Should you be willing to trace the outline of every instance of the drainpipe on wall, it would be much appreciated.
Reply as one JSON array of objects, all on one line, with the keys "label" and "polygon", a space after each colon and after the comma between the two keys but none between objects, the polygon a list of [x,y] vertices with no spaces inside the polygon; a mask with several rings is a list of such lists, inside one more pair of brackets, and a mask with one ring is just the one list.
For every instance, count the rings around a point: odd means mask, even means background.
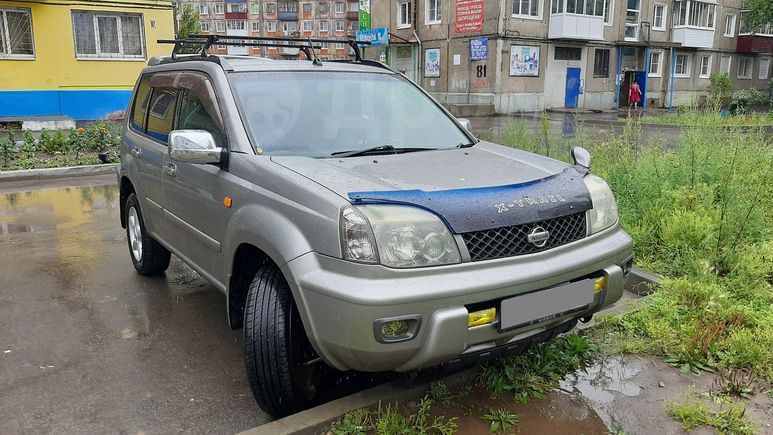
[{"label": "drainpipe on wall", "polygon": [[420,39],[415,29],[416,28],[412,29],[414,37],[415,37],[418,43],[418,52],[416,57],[415,68],[416,73],[415,75],[416,83],[421,83],[421,79],[420,75],[421,71],[420,66],[423,59],[422,41]]},{"label": "drainpipe on wall", "polygon": [[669,90],[669,112],[672,112],[673,108],[672,101],[673,103],[674,85],[675,63],[675,50],[671,46],[670,51],[671,56],[670,57],[670,76],[669,83],[670,81]]},{"label": "drainpipe on wall", "polygon": [[623,47],[618,45],[617,48],[618,60],[617,58],[616,83],[616,90],[615,101],[619,109],[620,105],[620,89],[623,78],[622,67]]},{"label": "drainpipe on wall", "polygon": [[645,63],[643,85],[644,90],[642,94],[643,94],[644,98],[642,98],[642,111],[646,113],[647,105],[647,100],[646,95],[647,97],[648,67],[650,59],[650,48],[648,45],[645,49]]}]

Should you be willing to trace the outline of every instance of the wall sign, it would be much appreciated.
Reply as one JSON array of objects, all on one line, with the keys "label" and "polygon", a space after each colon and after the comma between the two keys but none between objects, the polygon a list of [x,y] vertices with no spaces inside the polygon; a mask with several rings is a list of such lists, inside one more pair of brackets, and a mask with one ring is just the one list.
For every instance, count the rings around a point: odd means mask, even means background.
[{"label": "wall sign", "polygon": [[526,46],[512,45],[510,48],[510,76],[539,76],[540,52],[540,46]]},{"label": "wall sign", "polygon": [[474,38],[469,41],[470,47],[470,61],[476,61],[487,60],[488,48],[488,37],[481,37],[479,38]]},{"label": "wall sign", "polygon": [[371,0],[359,0],[359,15],[358,13],[359,29],[362,30],[366,30],[371,28]]},{"label": "wall sign", "polygon": [[358,30],[355,37],[359,41],[369,41],[372,43],[370,45],[366,45],[365,47],[372,46],[384,46],[388,45],[388,29],[384,27],[380,28],[371,29],[363,30]]},{"label": "wall sign", "polygon": [[425,60],[424,77],[440,77],[440,48],[433,48],[431,49],[425,49]]},{"label": "wall sign", "polygon": [[455,33],[465,33],[482,31],[483,27],[484,11],[484,0],[457,0],[455,11]]}]

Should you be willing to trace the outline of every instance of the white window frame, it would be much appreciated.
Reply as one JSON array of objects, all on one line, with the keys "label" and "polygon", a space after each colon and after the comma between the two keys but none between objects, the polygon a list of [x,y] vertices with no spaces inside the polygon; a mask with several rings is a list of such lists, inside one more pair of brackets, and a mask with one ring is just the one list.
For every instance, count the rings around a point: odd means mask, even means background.
[{"label": "white window frame", "polygon": [[302,21],[302,31],[305,32],[313,32],[313,22],[311,21]]},{"label": "white window frame", "polygon": [[[318,28],[319,32],[329,32],[330,30],[328,21],[319,21]],[[326,28],[324,30],[323,28],[323,24],[324,24]]]},{"label": "white window frame", "polygon": [[[724,55],[720,57],[719,72],[721,74],[726,74],[729,76],[732,70],[732,58],[734,58],[730,55]],[[727,70],[725,71],[722,70],[722,59],[724,58],[728,59],[727,64]]]},{"label": "white window frame", "polygon": [[200,16],[201,15],[208,15],[209,11],[209,8],[207,4],[205,3],[199,3],[198,8]]},{"label": "white window frame", "polygon": [[[295,32],[298,30],[297,26],[297,22],[291,21],[283,21],[282,24],[283,32]],[[295,28],[293,29],[289,29],[290,24],[295,26]]]},{"label": "white window frame", "polygon": [[225,21],[216,21],[215,24],[215,32],[218,33],[225,33],[226,31],[226,25]]},{"label": "white window frame", "polygon": [[248,9],[250,14],[257,15],[261,14],[260,13],[260,4],[258,3],[250,3]]},{"label": "white window frame", "polygon": [[[345,25],[344,21],[340,20],[336,20],[334,26],[335,32],[344,32],[345,30]],[[339,27],[340,24],[340,29]]]},{"label": "white window frame", "polygon": [[[769,58],[760,58],[759,62],[758,75],[758,79],[761,80],[767,80],[768,78],[770,66],[771,59]],[[763,70],[763,62],[765,62],[765,67]]]},{"label": "white window frame", "polygon": [[[674,59],[674,78],[689,78],[691,73],[691,66],[692,56],[688,53],[677,53]],[[676,66],[678,65],[678,60],[681,55],[686,59],[683,63],[684,68],[684,72],[678,74]]]},{"label": "white window frame", "polygon": [[344,43],[335,43],[335,48],[336,50],[340,50],[345,48]]},{"label": "white window frame", "polygon": [[[699,78],[709,78],[711,74],[712,66],[712,55],[701,55],[699,65],[698,64],[699,70]],[[707,67],[707,71],[704,73],[703,69],[704,63],[704,59],[708,59]]]},{"label": "white window frame", "polygon": [[[731,38],[735,36],[735,31],[737,16],[734,14],[726,14],[725,28],[722,35],[725,37],[729,37]],[[730,31],[728,33],[728,26]]]},{"label": "white window frame", "polygon": [[223,15],[225,12],[225,5],[222,3],[215,3],[214,7],[215,11],[215,15]]},{"label": "white window frame", "polygon": [[[442,21],[442,0],[425,0],[425,24],[427,25],[440,24]],[[435,8],[435,15],[431,17],[431,9],[430,4],[434,2]]]},{"label": "white window frame", "polygon": [[410,28],[412,25],[412,1],[405,1],[397,3],[397,28],[399,29]]},{"label": "white window frame", "polygon": [[604,26],[608,27],[613,25],[614,21],[614,0],[604,0],[604,9],[602,17],[604,22]]},{"label": "white window frame", "polygon": [[245,20],[235,19],[228,19],[230,20],[226,20],[226,29],[229,30],[246,30],[246,27]]},{"label": "white window frame", "polygon": [[[144,60],[147,54],[144,31],[144,17],[142,14],[130,13],[117,13],[100,11],[80,10],[71,10],[71,21],[73,36],[73,44],[76,59],[81,60]],[[81,54],[77,52],[78,47],[75,42],[76,34],[74,15],[76,13],[86,13],[92,17],[92,29],[94,32],[96,54]],[[125,16],[139,18],[139,36],[142,53],[139,55],[128,55],[124,54],[122,31],[122,22],[121,17]],[[116,20],[116,26],[118,49],[118,53],[101,53],[98,18],[111,18]]]},{"label": "white window frame", "polygon": [[209,32],[210,30],[210,23],[207,21],[200,21],[200,31],[203,32]]},{"label": "white window frame", "polygon": [[[34,29],[32,21],[31,8],[0,8],[0,32],[4,32],[3,38],[5,42],[5,47],[2,47],[3,52],[0,52],[0,59],[28,59],[32,60],[36,58],[36,50],[34,36]],[[30,36],[32,48],[32,54],[10,54],[10,34],[5,11],[25,13],[29,18],[30,26]]]},{"label": "white window frame", "polygon": [[260,32],[260,25],[259,21],[250,21],[250,28],[251,32],[256,32],[254,33]]},{"label": "white window frame", "polygon": [[[538,20],[542,20],[543,14],[543,0],[528,0],[530,4],[528,9],[531,10],[531,3],[537,3],[537,15],[532,15],[529,13],[525,14],[519,13],[515,13],[515,3],[518,2],[520,6],[521,0],[510,0],[509,5],[511,8],[511,17],[523,19]],[[579,2],[583,2],[586,0],[576,0]]]},{"label": "white window frame", "polygon": [[[626,2],[626,12],[624,26],[624,40],[629,41],[639,41],[639,33],[641,20],[641,16],[642,0],[638,0],[638,9],[632,9],[628,8]],[[629,22],[627,17],[629,12],[635,12],[636,16],[636,22]],[[629,37],[625,35],[625,31],[629,28],[634,28],[634,37]]]},{"label": "white window frame", "polygon": [[[715,30],[716,26],[716,20],[717,4],[709,1],[685,0],[680,0],[675,2],[674,7],[674,14],[673,27],[702,29],[707,30]],[[693,9],[696,4],[700,4],[701,6],[706,8],[706,14],[702,15],[698,11],[698,18],[706,18],[704,25],[700,24],[691,24],[693,16]],[[677,18],[677,13],[681,8],[681,4],[684,4],[685,8],[685,16],[684,23],[681,23],[681,20]],[[711,20],[707,20],[710,16]]]},{"label": "white window frame", "polygon": [[[741,56],[739,59],[737,74],[738,79],[748,80],[752,79],[753,73],[753,66],[754,62],[752,57]],[[747,65],[747,70],[745,75],[741,75],[741,69],[742,65]]]},{"label": "white window frame", "polygon": [[276,21],[267,21],[265,22],[266,26],[266,32],[276,32]]},{"label": "white window frame", "polygon": [[[345,11],[345,6],[344,2],[335,2],[334,5],[334,13],[337,14],[343,14]],[[339,7],[340,5],[340,9],[339,11]]]},{"label": "white window frame", "polygon": [[[313,3],[305,2],[303,4],[302,2],[301,8],[300,10],[302,14],[312,14],[314,10],[313,5]],[[309,12],[306,12],[305,9],[307,5],[309,8]]]},{"label": "white window frame", "polygon": [[[666,4],[660,3],[655,3],[653,7],[652,30],[657,31],[665,31],[667,25],[666,20],[667,22],[667,10],[668,8]],[[662,7],[661,22],[661,26],[656,26],[655,24],[657,16],[657,9]]]},{"label": "white window frame", "polygon": [[[649,64],[647,67],[648,77],[662,77],[662,70],[663,66],[664,52],[659,50],[654,50],[650,52]],[[657,55],[658,60],[657,64],[657,68],[653,73],[651,67],[652,65],[653,55]]]}]

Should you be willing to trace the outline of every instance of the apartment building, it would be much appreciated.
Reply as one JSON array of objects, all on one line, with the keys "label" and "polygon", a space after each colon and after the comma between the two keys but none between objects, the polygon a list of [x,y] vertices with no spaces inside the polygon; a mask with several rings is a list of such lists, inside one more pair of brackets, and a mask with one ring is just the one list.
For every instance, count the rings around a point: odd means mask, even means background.
[{"label": "apartment building", "polygon": [[418,82],[441,101],[450,104],[490,104],[498,114],[561,107],[605,110],[629,105],[629,86],[636,80],[643,92],[642,105],[662,107],[701,103],[705,97],[710,75],[715,72],[730,74],[736,88],[767,89],[773,45],[773,30],[769,28],[752,35],[745,27],[741,0],[397,0],[374,0],[372,7],[373,27],[388,27],[390,32],[389,47],[367,48],[369,57],[375,57],[375,51],[392,66]]},{"label": "apartment building", "polygon": [[[234,0],[216,1],[180,0],[180,10],[187,5],[194,7],[200,14],[201,33],[234,36],[290,36],[332,38],[352,38],[358,28],[359,2],[350,0],[315,0],[311,1],[267,0]],[[216,54],[261,55],[274,58],[291,58],[299,56],[297,50],[276,48],[242,47],[216,45],[212,51]],[[342,59],[350,56],[350,49],[344,43],[324,44],[317,54],[323,59]]]}]

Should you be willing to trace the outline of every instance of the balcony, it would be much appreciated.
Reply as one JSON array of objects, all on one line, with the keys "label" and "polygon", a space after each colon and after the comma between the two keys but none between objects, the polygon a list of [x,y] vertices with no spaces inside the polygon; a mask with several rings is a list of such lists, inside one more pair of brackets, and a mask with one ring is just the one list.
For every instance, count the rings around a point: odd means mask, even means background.
[{"label": "balcony", "polygon": [[281,10],[277,11],[277,19],[281,21],[297,21],[298,19],[298,11],[284,11]]},{"label": "balcony", "polygon": [[591,40],[604,40],[603,35],[604,25],[602,16],[584,15],[569,13],[559,13],[550,15],[549,30],[549,39],[568,39]]},{"label": "balcony", "polygon": [[247,15],[248,15],[246,10],[242,11],[234,12],[230,12],[226,11],[225,14],[225,19],[242,20],[247,19]]},{"label": "balcony", "polygon": [[357,11],[347,11],[346,14],[346,19],[352,21],[357,21],[359,18],[359,12]]},{"label": "balcony", "polygon": [[713,48],[715,30],[710,28],[703,28],[692,26],[675,26],[672,31],[672,42],[677,43],[681,43],[683,47],[704,48]]},{"label": "balcony", "polygon": [[761,35],[759,34],[748,34],[740,35],[739,33],[737,40],[737,46],[736,51],[740,53],[762,53],[773,54],[773,34],[770,35],[766,34]]}]

